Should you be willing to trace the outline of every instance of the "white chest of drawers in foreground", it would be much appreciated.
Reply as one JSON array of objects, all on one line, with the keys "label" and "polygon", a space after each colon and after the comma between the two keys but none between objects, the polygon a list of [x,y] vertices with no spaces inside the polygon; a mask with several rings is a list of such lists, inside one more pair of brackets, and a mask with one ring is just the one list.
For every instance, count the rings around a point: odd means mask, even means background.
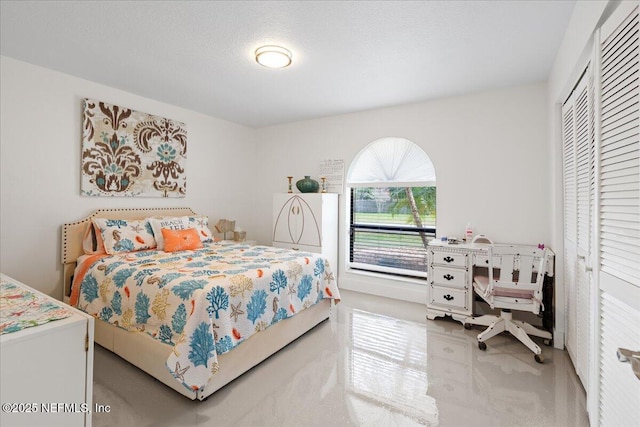
[{"label": "white chest of drawers in foreground", "polygon": [[[91,426],[92,416],[93,369],[93,348],[94,318],[23,284],[3,274],[0,278],[3,283],[9,283],[24,290],[26,298],[31,297],[42,303],[49,301],[72,313],[69,317],[0,335],[0,366],[1,370],[0,395],[3,405],[3,410],[0,414],[0,426]],[[28,315],[26,310],[15,314],[9,304],[2,304],[2,319],[14,319],[16,314],[20,317]],[[37,310],[37,305],[33,304],[33,308],[28,311]]]}]

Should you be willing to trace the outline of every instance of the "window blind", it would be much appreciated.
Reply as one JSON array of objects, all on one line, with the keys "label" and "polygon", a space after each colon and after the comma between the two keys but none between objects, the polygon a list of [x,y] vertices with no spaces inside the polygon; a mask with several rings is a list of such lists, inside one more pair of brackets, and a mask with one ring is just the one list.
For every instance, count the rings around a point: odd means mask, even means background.
[{"label": "window blind", "polygon": [[347,177],[347,187],[391,187],[436,186],[436,181],[435,169],[431,160],[422,149],[410,141],[403,138],[388,137],[374,141],[361,150],[354,160]]}]

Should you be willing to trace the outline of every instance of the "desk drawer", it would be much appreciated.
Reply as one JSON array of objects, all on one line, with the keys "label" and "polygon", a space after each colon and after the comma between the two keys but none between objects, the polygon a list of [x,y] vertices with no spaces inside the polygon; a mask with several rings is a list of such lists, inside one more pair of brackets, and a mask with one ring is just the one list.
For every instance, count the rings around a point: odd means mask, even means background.
[{"label": "desk drawer", "polygon": [[[473,260],[473,264],[474,266],[483,267],[488,267],[489,263],[489,260],[487,255],[479,254],[475,254]],[[497,255],[493,257],[493,263],[496,268],[500,267],[501,257]]]},{"label": "desk drawer", "polygon": [[466,269],[460,269],[437,267],[434,266],[431,270],[433,276],[429,278],[432,284],[458,288],[467,288],[467,273]]},{"label": "desk drawer", "polygon": [[463,289],[456,289],[437,286],[431,286],[429,305],[436,305],[445,308],[449,307],[453,309],[457,308],[467,310],[467,291]]},{"label": "desk drawer", "polygon": [[467,260],[468,254],[458,253],[443,251],[432,250],[432,263],[435,264],[448,266],[455,267],[467,267]]}]

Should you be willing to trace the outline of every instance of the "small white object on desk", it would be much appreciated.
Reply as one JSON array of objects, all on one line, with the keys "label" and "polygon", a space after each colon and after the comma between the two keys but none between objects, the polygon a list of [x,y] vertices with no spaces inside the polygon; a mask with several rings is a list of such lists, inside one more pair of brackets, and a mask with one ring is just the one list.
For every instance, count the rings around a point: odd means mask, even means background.
[{"label": "small white object on desk", "polygon": [[466,227],[465,232],[465,241],[469,243],[472,241],[473,236],[473,232],[472,227],[470,222],[469,222]]}]

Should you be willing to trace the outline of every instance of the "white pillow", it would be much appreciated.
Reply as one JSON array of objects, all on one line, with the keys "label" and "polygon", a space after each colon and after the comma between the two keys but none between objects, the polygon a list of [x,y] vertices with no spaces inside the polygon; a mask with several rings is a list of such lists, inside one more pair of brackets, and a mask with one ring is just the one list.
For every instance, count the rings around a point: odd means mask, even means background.
[{"label": "white pillow", "polygon": [[208,216],[187,216],[188,224],[189,224],[188,228],[195,228],[197,231],[201,241],[204,243],[213,242],[213,237],[210,229],[208,225]]},{"label": "white pillow", "polygon": [[151,249],[156,246],[156,242],[150,226],[147,220],[130,220],[99,218],[94,218],[93,222],[101,234],[103,240],[106,253],[112,255],[117,253],[130,252]]},{"label": "white pillow", "polygon": [[164,240],[163,235],[161,230],[164,228],[174,230],[180,230],[189,228],[189,218],[185,216],[183,217],[147,218],[151,225],[155,239],[157,243],[157,250],[164,250]]},{"label": "white pillow", "polygon": [[83,238],[83,249],[84,253],[89,255],[96,254],[101,254],[106,253],[104,244],[101,232],[97,230],[95,225],[92,220],[88,225],[85,231],[85,234]]}]

